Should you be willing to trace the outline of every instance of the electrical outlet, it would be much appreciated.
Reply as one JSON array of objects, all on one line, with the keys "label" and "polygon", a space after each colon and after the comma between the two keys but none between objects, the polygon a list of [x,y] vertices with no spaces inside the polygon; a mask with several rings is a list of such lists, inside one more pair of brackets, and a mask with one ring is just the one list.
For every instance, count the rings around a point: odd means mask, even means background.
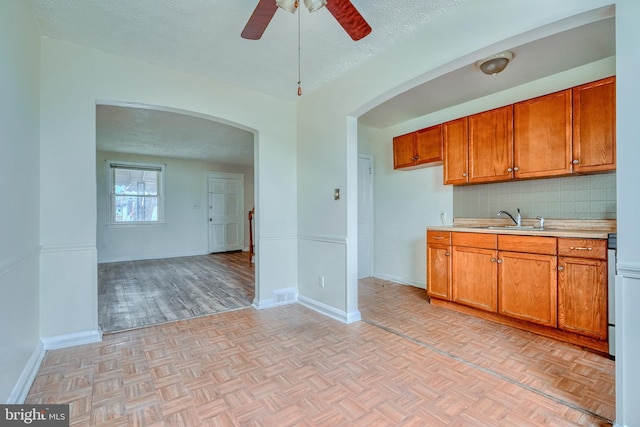
[{"label": "electrical outlet", "polygon": [[325,277],[323,276],[319,276],[318,279],[318,285],[320,288],[324,288],[325,286]]},{"label": "electrical outlet", "polygon": [[446,225],[446,220],[447,214],[446,216],[446,211],[442,211],[440,214],[440,220],[442,225]]}]

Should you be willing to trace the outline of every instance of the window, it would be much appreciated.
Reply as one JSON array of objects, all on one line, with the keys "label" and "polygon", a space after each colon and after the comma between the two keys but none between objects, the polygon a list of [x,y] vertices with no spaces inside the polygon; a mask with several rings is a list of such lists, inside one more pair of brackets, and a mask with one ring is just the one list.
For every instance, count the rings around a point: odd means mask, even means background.
[{"label": "window", "polygon": [[150,224],[163,222],[163,197],[164,165],[138,164],[123,162],[115,162],[109,161],[110,212],[110,224]]}]

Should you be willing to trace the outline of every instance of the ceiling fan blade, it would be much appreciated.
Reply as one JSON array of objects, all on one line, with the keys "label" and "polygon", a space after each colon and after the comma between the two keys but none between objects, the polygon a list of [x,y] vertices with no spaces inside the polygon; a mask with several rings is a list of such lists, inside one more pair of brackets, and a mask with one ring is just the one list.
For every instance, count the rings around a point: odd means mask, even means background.
[{"label": "ceiling fan blade", "polygon": [[371,28],[367,22],[353,5],[350,0],[327,0],[326,7],[338,22],[354,41],[360,40],[366,36],[371,32]]},{"label": "ceiling fan blade", "polygon": [[276,4],[275,0],[259,0],[259,1],[255,9],[241,34],[242,38],[253,40],[257,40],[260,39],[270,22],[278,8]]}]

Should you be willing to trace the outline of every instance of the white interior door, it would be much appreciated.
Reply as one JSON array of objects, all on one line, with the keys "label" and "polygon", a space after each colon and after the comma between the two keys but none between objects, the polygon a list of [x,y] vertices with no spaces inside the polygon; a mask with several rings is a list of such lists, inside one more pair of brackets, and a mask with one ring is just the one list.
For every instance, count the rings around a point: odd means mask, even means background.
[{"label": "white interior door", "polygon": [[239,174],[210,174],[208,181],[208,209],[209,213],[208,242],[209,253],[242,250],[244,245],[244,199],[243,176]]},{"label": "white interior door", "polygon": [[358,159],[358,278],[370,277],[373,273],[372,268],[373,238],[373,213],[372,158],[368,156],[359,156]]}]

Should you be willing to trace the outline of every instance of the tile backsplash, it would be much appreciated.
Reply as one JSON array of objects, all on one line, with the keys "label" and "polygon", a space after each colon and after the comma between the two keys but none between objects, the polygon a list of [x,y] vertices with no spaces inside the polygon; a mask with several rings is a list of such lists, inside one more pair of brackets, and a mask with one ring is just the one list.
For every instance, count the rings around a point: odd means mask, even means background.
[{"label": "tile backsplash", "polygon": [[576,219],[616,219],[616,173],[612,173],[534,180],[520,181],[453,187],[453,217],[494,218],[499,210],[506,210],[514,214],[519,207],[524,218],[534,218],[538,216],[549,218]]}]

